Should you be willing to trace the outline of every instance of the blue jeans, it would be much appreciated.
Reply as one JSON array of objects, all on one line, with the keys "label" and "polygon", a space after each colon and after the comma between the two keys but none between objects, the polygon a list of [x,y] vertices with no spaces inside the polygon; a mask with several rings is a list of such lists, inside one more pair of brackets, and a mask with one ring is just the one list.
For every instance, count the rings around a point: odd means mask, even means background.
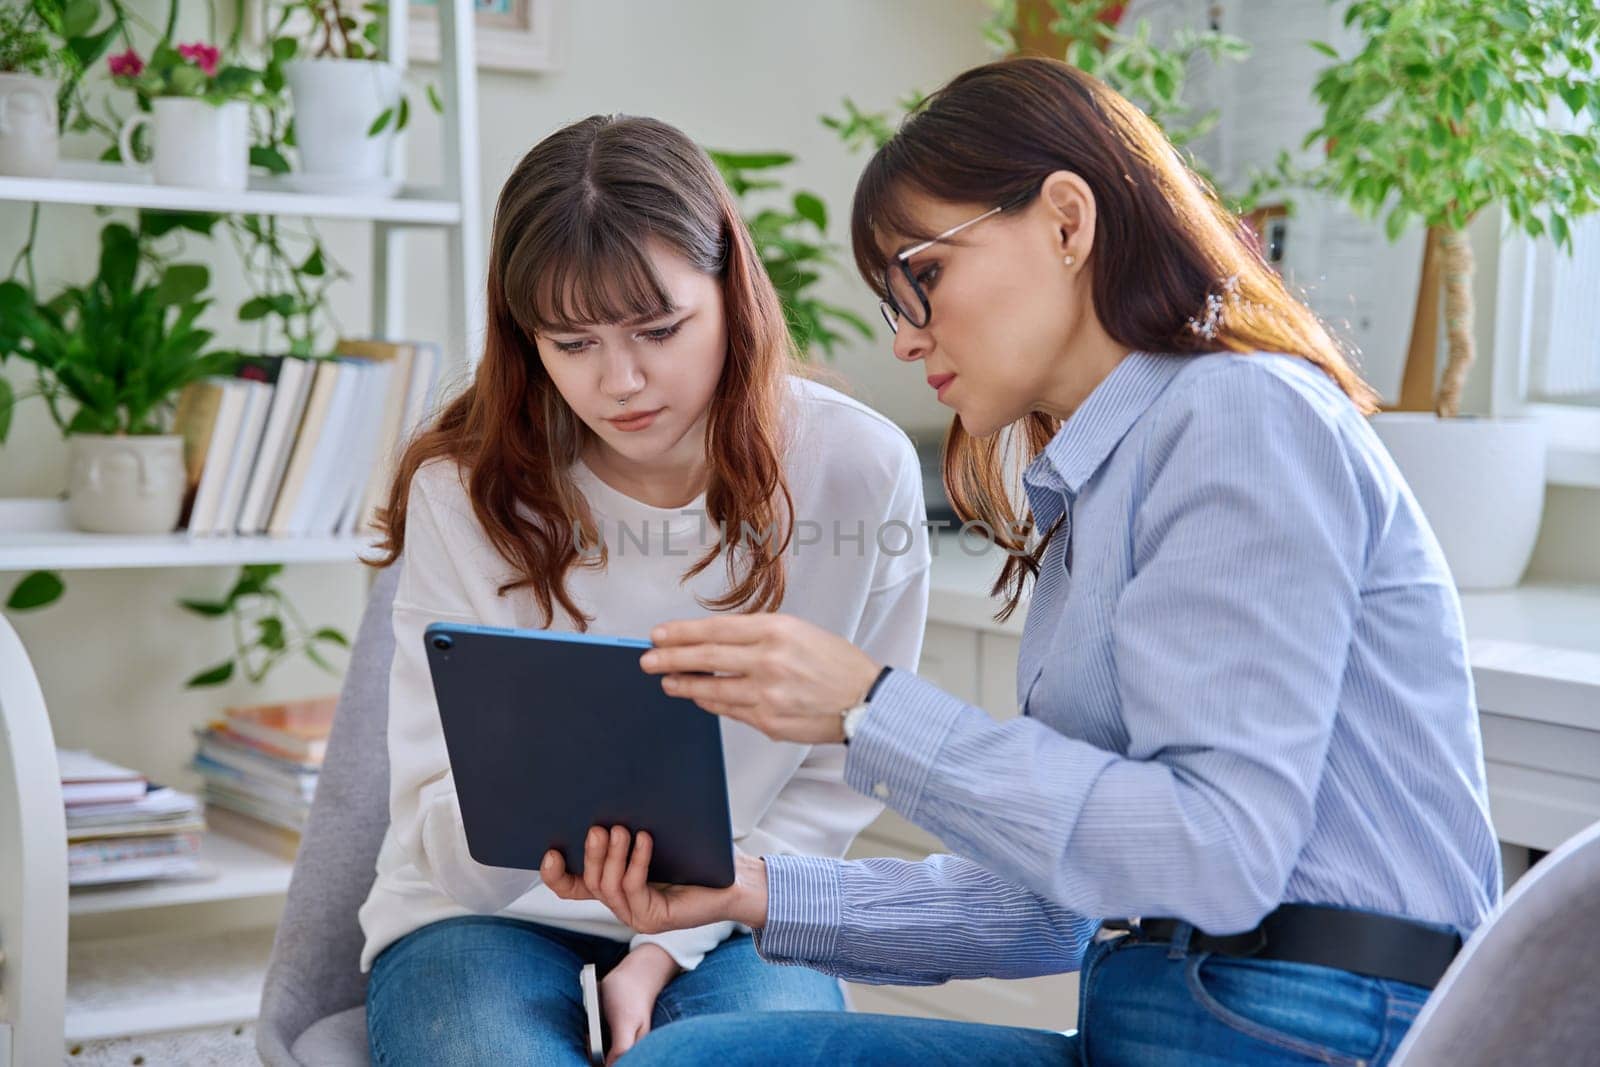
[{"label": "blue jeans", "polygon": [[[627,944],[504,917],[469,916],[437,922],[415,931],[386,948],[374,962],[367,993],[369,1052],[375,1066],[414,1064],[442,1067],[476,1064],[585,1067],[588,1063],[579,973],[583,964],[595,963],[601,978],[627,954]],[[757,957],[749,935],[736,935],[709,953],[696,969],[679,975],[659,994],[651,1028],[721,1012],[802,1011],[822,1013],[844,1009],[839,983],[813,970],[771,965]]]},{"label": "blue jeans", "polygon": [[1172,945],[1115,940],[1090,945],[1080,976],[1079,1033],[1073,1034],[902,1017],[802,1013],[698,1019],[648,1035],[624,1060],[628,1067],[712,1063],[720,1067],[795,1065],[869,1065],[1053,1067],[1069,1064],[1192,1067],[1231,1065],[1382,1065],[1389,1060],[1428,995],[1424,988],[1316,966],[1188,953],[1186,931]]}]

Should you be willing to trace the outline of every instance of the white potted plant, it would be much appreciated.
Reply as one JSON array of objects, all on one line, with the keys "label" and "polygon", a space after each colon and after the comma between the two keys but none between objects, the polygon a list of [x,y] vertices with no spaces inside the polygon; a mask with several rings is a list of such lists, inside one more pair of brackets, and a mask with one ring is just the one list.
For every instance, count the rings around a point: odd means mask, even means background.
[{"label": "white potted plant", "polygon": [[59,157],[59,127],[58,102],[61,86],[61,60],[45,20],[32,6],[0,6],[0,175],[47,177],[54,173]]},{"label": "white potted plant", "polygon": [[294,147],[298,150],[300,166],[287,180],[304,191],[349,195],[393,195],[399,184],[390,177],[394,138],[407,125],[410,105],[402,90],[402,70],[387,58],[383,50],[386,4],[373,2],[355,3],[350,0],[289,0],[281,5],[272,33],[266,83],[269,90],[286,84],[293,103]]},{"label": "white potted plant", "polygon": [[[1309,176],[1311,186],[1342,197],[1363,214],[1383,218],[1391,240],[1412,224],[1424,224],[1438,259],[1449,351],[1431,412],[1398,412],[1375,415],[1373,423],[1431,523],[1460,588],[1499,588],[1517,584],[1533,551],[1543,509],[1545,444],[1542,425],[1531,419],[1460,416],[1462,389],[1475,357],[1474,259],[1466,230],[1478,214],[1498,203],[1512,227],[1571,251],[1570,221],[1600,206],[1600,10],[1593,0],[1550,0],[1535,18],[1524,5],[1485,0],[1396,5],[1386,0],[1352,0],[1345,21],[1365,35],[1362,50],[1320,73],[1314,90],[1325,117],[1305,143],[1324,145],[1327,157]],[[1337,60],[1337,51],[1320,43],[1314,46]]]},{"label": "white potted plant", "polygon": [[[77,527],[93,533],[169,533],[178,523],[186,486],[182,436],[166,433],[175,397],[186,385],[203,377],[231,372],[237,358],[233,353],[207,352],[212,335],[195,323],[210,302],[200,298],[210,281],[206,267],[196,264],[165,264],[153,269],[133,230],[114,222],[102,230],[99,266],[95,277],[83,286],[70,286],[43,302],[19,281],[0,282],[0,360],[13,355],[32,363],[38,372],[36,389],[69,442],[68,513]],[[7,390],[0,398],[0,442],[8,428],[14,399]]]},{"label": "white potted plant", "polygon": [[142,107],[123,124],[118,135],[118,150],[125,162],[135,163],[135,134],[144,123],[153,125],[152,172],[156,183],[234,192],[243,190],[247,183],[249,154],[249,105],[259,98],[260,73],[239,64],[222,65],[220,49],[200,41],[175,46],[164,40],[157,45],[147,63],[131,48],[107,61],[116,83],[137,93]]}]

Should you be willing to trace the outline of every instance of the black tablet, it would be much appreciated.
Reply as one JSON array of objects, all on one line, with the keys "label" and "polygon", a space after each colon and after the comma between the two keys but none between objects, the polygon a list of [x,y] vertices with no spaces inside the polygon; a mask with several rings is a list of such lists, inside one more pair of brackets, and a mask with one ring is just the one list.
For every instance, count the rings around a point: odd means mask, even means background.
[{"label": "black tablet", "polygon": [[734,883],[733,844],[719,719],[689,701],[664,694],[658,677],[646,674],[638,663],[649,642],[591,635],[434,622],[425,631],[424,640],[470,854],[481,864],[535,870],[549,848],[560,850],[570,871],[582,872],[584,839],[590,826],[624,826],[653,836],[652,881],[723,888]]}]

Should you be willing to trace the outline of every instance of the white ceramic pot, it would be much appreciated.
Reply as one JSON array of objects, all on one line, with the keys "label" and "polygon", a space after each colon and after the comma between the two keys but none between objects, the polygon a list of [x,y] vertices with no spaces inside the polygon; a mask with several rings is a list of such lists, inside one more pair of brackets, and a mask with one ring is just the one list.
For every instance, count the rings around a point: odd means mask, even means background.
[{"label": "white ceramic pot", "polygon": [[1545,493],[1546,438],[1543,425],[1535,419],[1462,417],[1445,419],[1426,413],[1385,413],[1372,417],[1372,425],[1400,469],[1436,535],[1459,589],[1495,589],[1516,586],[1527,566],[1539,532]]},{"label": "white ceramic pot", "polygon": [[243,191],[247,184],[249,149],[248,107],[243,101],[231,101],[217,106],[196,98],[162,97],[152,100],[152,113],[137,112],[124,123],[119,135],[119,152],[125,163],[136,163],[132,137],[139,126],[149,123],[153,129],[152,174],[158,184],[231,192]]},{"label": "white ceramic pot", "polygon": [[57,98],[59,84],[58,80],[22,73],[0,73],[0,175],[31,177],[47,177],[54,174],[59,158],[59,144]]},{"label": "white ceramic pot", "polygon": [[394,65],[370,60],[324,59],[291,60],[283,69],[293,100],[296,145],[304,174],[323,180],[342,179],[350,182],[354,191],[384,182],[387,176],[395,123],[391,121],[379,135],[368,136],[369,129],[384,111],[398,106],[401,93],[401,74]]},{"label": "white ceramic pot", "polygon": [[75,434],[68,437],[69,454],[68,513],[74,525],[81,530],[98,533],[155,534],[171,532],[177,525],[184,497],[186,476],[182,435],[103,435]]}]

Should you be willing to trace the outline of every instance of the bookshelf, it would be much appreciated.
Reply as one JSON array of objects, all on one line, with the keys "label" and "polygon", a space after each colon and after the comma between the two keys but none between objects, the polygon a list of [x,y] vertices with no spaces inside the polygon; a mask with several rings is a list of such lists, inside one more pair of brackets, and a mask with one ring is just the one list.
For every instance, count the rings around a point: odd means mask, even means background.
[{"label": "bookshelf", "polygon": [[[208,835],[200,857],[210,877],[67,892],[63,804],[45,692],[15,630],[0,615],[0,853],[8,870],[26,871],[26,878],[0,877],[0,1066],[61,1062],[68,1044],[190,1030],[254,1019],[274,931],[262,908],[285,894],[293,864],[218,832]],[[446,108],[440,122],[443,183],[434,189],[403,185],[395,197],[328,196],[298,192],[281,180],[258,178],[238,194],[166,188],[114,165],[65,162],[50,179],[0,178],[0,200],[104,208],[181,210],[354,220],[371,224],[372,334],[405,338],[405,238],[418,230],[443,234],[446,249],[438,283],[448,292],[444,366],[470,366],[469,325],[481,319],[483,244],[474,48],[471,34],[472,0],[442,0],[437,6],[441,56],[435,80]],[[372,543],[361,536],[117,536],[71,530],[62,501],[45,499],[0,501],[0,572],[234,566],[249,563],[353,563]],[[395,17],[388,27],[388,55],[408,56],[406,18]],[[154,914],[163,922],[135,921]]]}]

